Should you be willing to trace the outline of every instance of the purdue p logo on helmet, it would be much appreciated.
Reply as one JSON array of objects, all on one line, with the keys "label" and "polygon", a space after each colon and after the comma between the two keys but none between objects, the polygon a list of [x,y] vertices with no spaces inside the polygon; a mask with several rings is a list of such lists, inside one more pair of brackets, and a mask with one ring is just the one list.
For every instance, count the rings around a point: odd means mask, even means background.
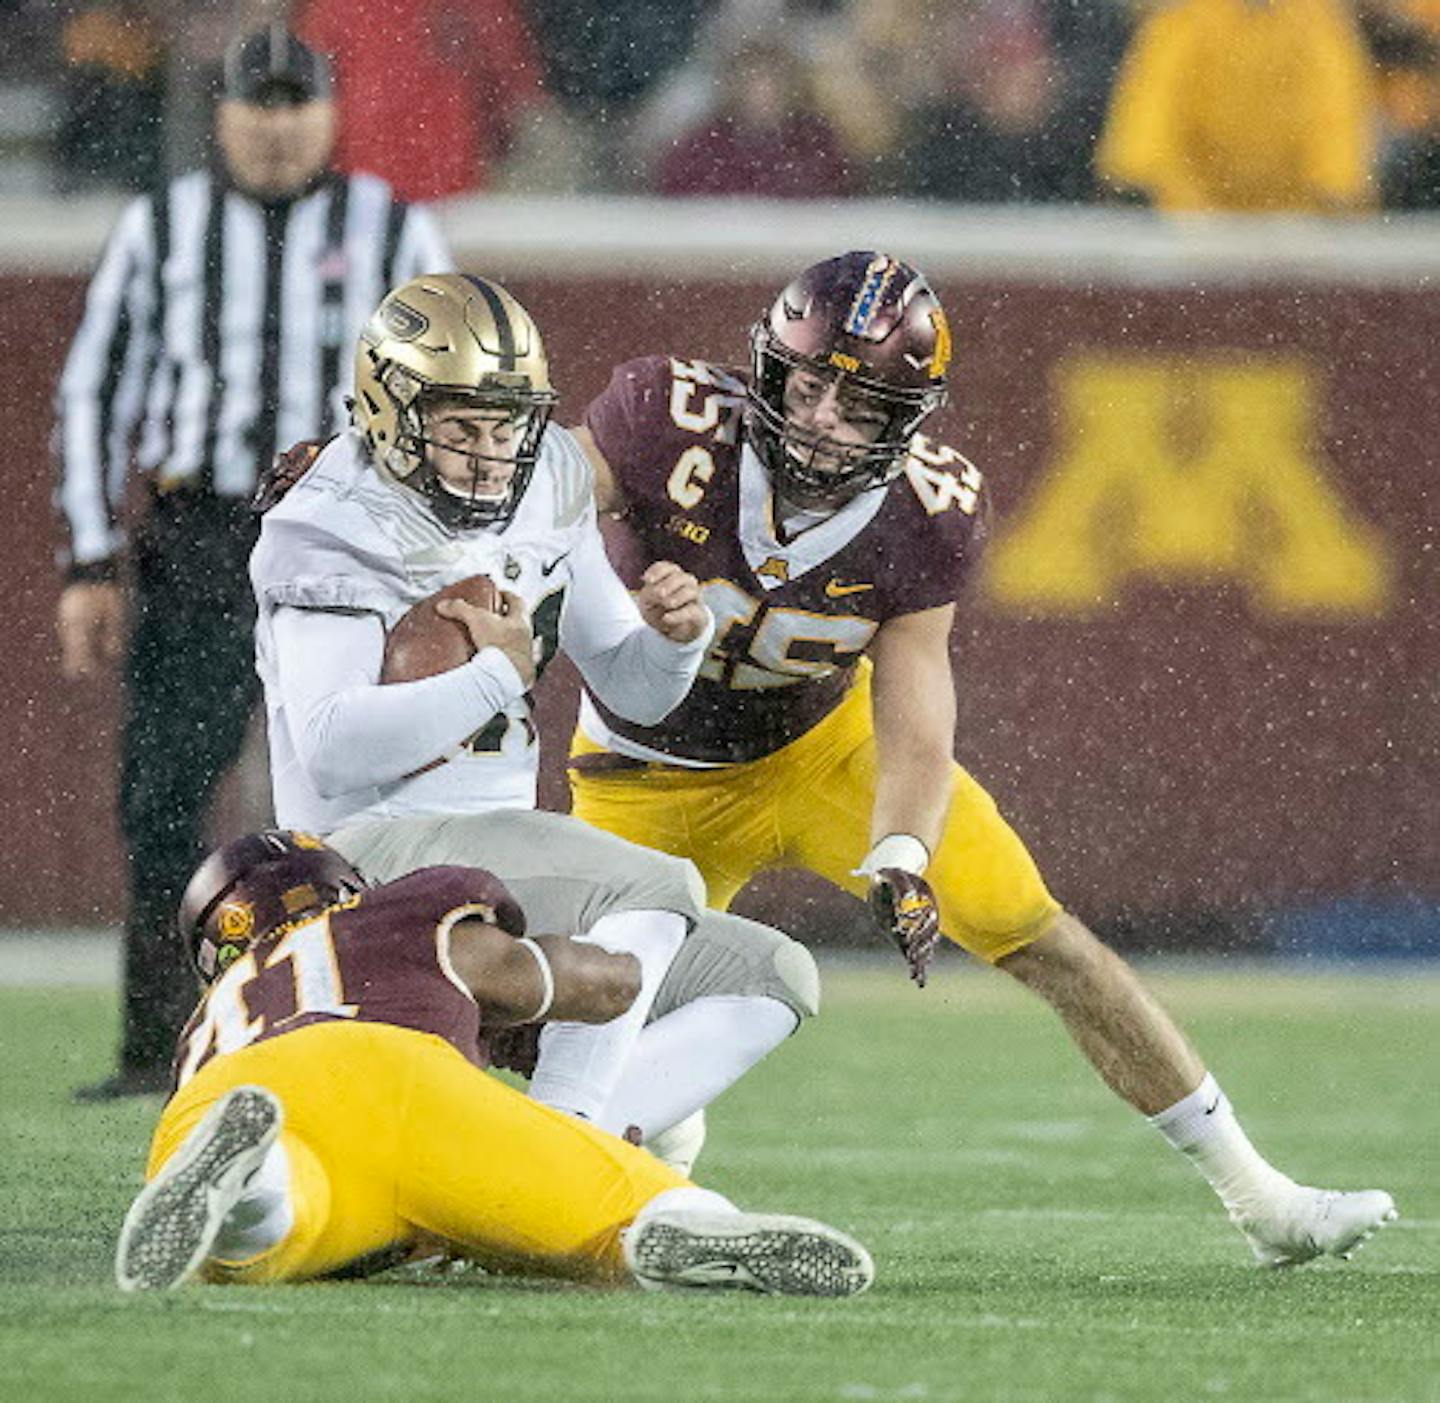
[{"label": "purdue p logo on helmet", "polygon": [[[421,275],[388,293],[361,334],[356,353],[354,419],[377,467],[424,496],[445,525],[462,530],[504,525],[514,513],[530,479],[542,437],[556,398],[539,329],[520,303],[497,283],[467,274]],[[466,498],[444,487],[427,460],[425,407],[440,401],[511,414],[520,428],[511,487],[502,499]]]}]

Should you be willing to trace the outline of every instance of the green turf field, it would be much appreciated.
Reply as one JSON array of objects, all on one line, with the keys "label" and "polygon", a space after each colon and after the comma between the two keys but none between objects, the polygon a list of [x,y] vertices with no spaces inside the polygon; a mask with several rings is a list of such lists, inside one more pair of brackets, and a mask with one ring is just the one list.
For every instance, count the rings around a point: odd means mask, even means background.
[{"label": "green turf field", "polygon": [[111,1239],[135,1187],[155,1102],[73,1108],[65,1090],[108,1069],[114,1000],[97,990],[0,989],[0,1400],[364,1403],[368,1400],[998,1400],[1440,1400],[1440,973],[1330,975],[1155,973],[1152,980],[1201,1043],[1257,1142],[1294,1175],[1331,1184],[1390,1188],[1403,1216],[1352,1261],[1283,1274],[1257,1272],[1200,1178],[1094,1082],[1045,1013],[998,976],[950,963],[923,994],[888,967],[828,970],[826,1013],[719,1105],[698,1177],[747,1206],[813,1213],[855,1232],[872,1248],[880,1275],[871,1294],[846,1303],[659,1295],[462,1280],[447,1284],[357,1283],[262,1289],[194,1287],[164,1298],[124,1298],[109,1285]]}]

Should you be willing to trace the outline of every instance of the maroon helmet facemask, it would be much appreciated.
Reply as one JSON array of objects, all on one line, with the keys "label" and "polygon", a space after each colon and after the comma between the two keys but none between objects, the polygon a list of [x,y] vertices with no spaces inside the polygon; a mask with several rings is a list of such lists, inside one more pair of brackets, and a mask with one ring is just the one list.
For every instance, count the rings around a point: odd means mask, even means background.
[{"label": "maroon helmet facemask", "polygon": [[[746,434],[777,491],[796,505],[838,505],[861,492],[884,486],[901,473],[913,434],[944,402],[952,339],[942,307],[922,275],[908,265],[883,254],[859,250],[813,265],[787,286],[751,333],[751,380],[747,395]],[[802,367],[830,381],[884,413],[887,420],[876,441],[858,445],[839,442],[787,422],[784,397],[791,372]]]}]

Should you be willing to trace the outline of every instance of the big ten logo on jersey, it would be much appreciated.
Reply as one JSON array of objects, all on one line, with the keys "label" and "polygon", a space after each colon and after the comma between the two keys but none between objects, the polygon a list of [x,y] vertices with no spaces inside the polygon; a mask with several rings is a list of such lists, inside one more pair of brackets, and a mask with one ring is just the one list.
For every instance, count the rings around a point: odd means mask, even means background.
[{"label": "big ten logo on jersey", "polygon": [[1318,444],[1320,389],[1313,367],[1296,359],[1246,355],[1221,358],[1078,358],[1062,363],[1054,373],[1058,424],[1056,455],[1018,512],[991,546],[982,578],[992,600],[1033,613],[1080,615],[1104,611],[1122,599],[1126,586],[1145,580],[1190,587],[1238,586],[1258,614],[1296,618],[1379,616],[1393,596],[1393,566],[1381,537],[1342,496]]},{"label": "big ten logo on jersey", "polygon": [[[730,373],[702,362],[689,362],[671,358],[672,377],[669,404],[670,415],[677,428],[705,436],[720,445],[732,446],[738,442],[745,401],[744,385]],[[714,473],[714,461],[710,449],[695,444],[681,452],[667,482],[668,495],[681,509],[690,510],[699,504]]]},{"label": "big ten logo on jersey", "polygon": [[954,508],[968,515],[975,514],[983,484],[982,475],[974,465],[955,449],[932,441],[924,434],[915,434],[903,472],[928,514],[933,515]]},{"label": "big ten logo on jersey", "polygon": [[838,668],[853,665],[868,644],[879,624],[851,613],[824,614],[798,608],[774,607],[750,595],[731,581],[717,578],[702,586],[703,599],[716,619],[716,631],[699,676],[738,690],[784,687],[827,676]]},{"label": "big ten logo on jersey", "polygon": [[694,544],[703,545],[709,540],[711,533],[710,527],[691,520],[680,513],[674,513],[666,519],[665,528],[668,532]]},{"label": "big ten logo on jersey", "polygon": [[[538,732],[529,711],[529,693],[516,705],[513,712],[499,711],[486,725],[463,742],[461,748],[469,754],[484,757],[521,754],[537,744]],[[533,608],[530,616],[537,683],[559,648],[560,621],[566,591],[562,587],[543,597]]]}]

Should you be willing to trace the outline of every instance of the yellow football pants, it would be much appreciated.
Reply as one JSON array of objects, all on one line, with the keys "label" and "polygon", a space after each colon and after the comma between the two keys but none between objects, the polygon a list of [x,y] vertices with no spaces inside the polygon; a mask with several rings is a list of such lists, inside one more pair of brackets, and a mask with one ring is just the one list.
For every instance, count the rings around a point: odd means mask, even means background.
[{"label": "yellow football pants", "polygon": [[153,1139],[146,1176],[153,1177],[218,1098],[238,1085],[260,1085],[278,1096],[285,1112],[281,1140],[289,1156],[294,1225],[280,1245],[249,1262],[210,1267],[209,1279],[254,1282],[298,1280],[328,1273],[377,1250],[433,1235],[488,1266],[599,1281],[624,1277],[618,1233],[653,1196],[690,1182],[646,1152],[529,1099],[467,1062],[453,1047],[436,1037],[383,1024],[336,1022],[308,1026],[208,1062],[165,1108]]},{"label": "yellow football pants", "polygon": [[[784,867],[805,867],[858,896],[866,894],[867,881],[852,874],[869,849],[869,825],[876,785],[876,751],[867,681],[861,680],[832,714],[790,745],[757,761],[705,770],[659,765],[599,772],[570,771],[574,814],[592,824],[632,841],[693,860],[706,880],[710,905],[723,909],[760,870]],[[945,830],[926,874],[936,893],[945,934],[973,954],[991,963],[1035,940],[1059,910],[1021,839],[1001,816],[992,798],[958,763],[952,767],[952,798]],[[577,730],[571,754],[597,753],[602,748]]]}]

